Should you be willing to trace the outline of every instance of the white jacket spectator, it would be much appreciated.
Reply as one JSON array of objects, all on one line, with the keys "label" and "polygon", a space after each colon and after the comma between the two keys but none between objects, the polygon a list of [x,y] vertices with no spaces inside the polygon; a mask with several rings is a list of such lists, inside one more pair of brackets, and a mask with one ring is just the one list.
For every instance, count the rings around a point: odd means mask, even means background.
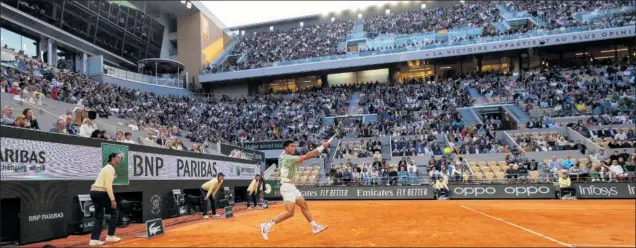
[{"label": "white jacket spectator", "polygon": [[616,180],[621,178],[627,176],[627,175],[621,166],[615,161],[613,161],[612,165],[609,167],[610,171],[610,180]]},{"label": "white jacket spectator", "polygon": [[623,141],[627,139],[627,138],[626,134],[621,131],[619,131],[614,137],[615,140],[618,140]]},{"label": "white jacket spectator", "polygon": [[93,124],[91,120],[87,118],[86,118],[82,121],[82,125],[80,127],[80,133],[79,135],[83,137],[89,137],[92,135],[93,131],[97,129],[97,125]]}]

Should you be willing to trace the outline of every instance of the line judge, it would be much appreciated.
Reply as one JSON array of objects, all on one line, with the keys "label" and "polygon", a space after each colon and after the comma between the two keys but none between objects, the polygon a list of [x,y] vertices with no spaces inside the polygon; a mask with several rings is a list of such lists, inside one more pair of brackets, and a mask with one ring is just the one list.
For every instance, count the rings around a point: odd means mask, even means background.
[{"label": "line judge", "polygon": [[90,197],[94,205],[95,211],[95,223],[93,227],[89,246],[95,246],[104,245],[104,241],[100,241],[100,237],[104,218],[104,208],[110,215],[110,220],[108,228],[108,232],[105,241],[107,242],[119,242],[121,239],[115,236],[115,232],[118,221],[118,214],[117,205],[112,187],[116,174],[115,169],[120,163],[121,159],[119,153],[112,153],[108,155],[108,162],[101,170],[97,178],[91,188]]},{"label": "line judge", "polygon": [[205,202],[209,200],[211,207],[212,213],[214,218],[220,218],[221,216],[216,213],[215,198],[214,198],[217,192],[220,188],[223,182],[224,178],[224,173],[219,172],[216,177],[204,183],[200,188],[201,194],[204,198],[202,202],[203,219],[209,219],[207,207],[207,202]]}]

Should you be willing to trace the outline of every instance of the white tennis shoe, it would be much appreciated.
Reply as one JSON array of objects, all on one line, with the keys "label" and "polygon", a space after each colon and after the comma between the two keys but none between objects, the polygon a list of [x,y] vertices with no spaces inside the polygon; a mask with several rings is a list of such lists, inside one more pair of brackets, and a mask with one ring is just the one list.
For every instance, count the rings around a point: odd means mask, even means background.
[{"label": "white tennis shoe", "polygon": [[313,234],[317,234],[327,229],[328,226],[316,225],[318,226],[316,226],[312,228]]},{"label": "white tennis shoe", "polygon": [[268,240],[268,233],[270,228],[268,224],[267,223],[263,223],[260,225],[261,229],[261,233],[264,240]]}]

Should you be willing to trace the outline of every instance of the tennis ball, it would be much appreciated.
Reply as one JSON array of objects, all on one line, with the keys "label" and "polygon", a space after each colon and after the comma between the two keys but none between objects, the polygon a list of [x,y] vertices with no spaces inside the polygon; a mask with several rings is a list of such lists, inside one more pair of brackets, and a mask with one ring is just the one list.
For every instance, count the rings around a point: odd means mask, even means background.
[{"label": "tennis ball", "polygon": [[449,154],[453,151],[452,150],[450,147],[446,147],[445,149],[444,147],[444,153],[448,155]]}]

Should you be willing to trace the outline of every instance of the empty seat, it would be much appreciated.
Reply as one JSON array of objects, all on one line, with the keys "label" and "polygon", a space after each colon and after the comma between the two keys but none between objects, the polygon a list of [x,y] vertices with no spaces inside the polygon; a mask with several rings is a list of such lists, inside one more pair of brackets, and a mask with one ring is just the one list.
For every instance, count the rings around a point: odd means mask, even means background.
[{"label": "empty seat", "polygon": [[538,180],[540,175],[538,171],[529,171],[529,175],[532,180]]},{"label": "empty seat", "polygon": [[307,182],[308,176],[302,175],[304,176],[301,176],[297,183],[297,184],[302,185],[303,185]]},{"label": "empty seat", "polygon": [[480,172],[476,172],[475,174],[474,172],[473,178],[476,180],[483,180],[484,175],[482,175],[484,174]]},{"label": "empty seat", "polygon": [[471,166],[471,168],[474,173],[479,172],[481,172],[480,168],[476,166]]},{"label": "empty seat", "polygon": [[501,172],[496,172],[495,175],[498,180],[504,180],[505,178],[505,173]]},{"label": "empty seat", "polygon": [[484,173],[484,177],[486,182],[492,182],[492,181],[494,178],[494,174],[490,172],[486,172],[488,173]]},{"label": "empty seat", "polygon": [[487,164],[490,168],[491,167],[497,166],[497,163],[494,161],[488,161]]},{"label": "empty seat", "polygon": [[317,176],[310,176],[308,179],[307,183],[305,184],[310,185],[316,185],[317,183]]},{"label": "empty seat", "polygon": [[500,167],[496,165],[492,167],[490,167],[492,171],[496,173],[501,172],[504,170]]}]

